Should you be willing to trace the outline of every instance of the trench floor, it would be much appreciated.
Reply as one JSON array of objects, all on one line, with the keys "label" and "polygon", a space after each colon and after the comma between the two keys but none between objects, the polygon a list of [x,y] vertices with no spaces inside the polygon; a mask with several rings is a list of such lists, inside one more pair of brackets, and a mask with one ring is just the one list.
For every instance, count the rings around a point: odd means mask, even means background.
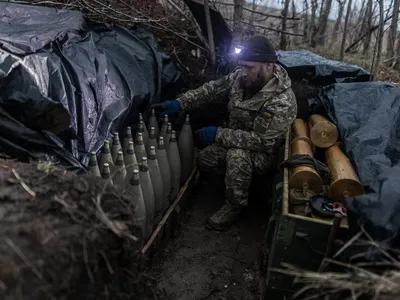
[{"label": "trench floor", "polygon": [[240,221],[225,232],[212,231],[205,228],[207,218],[223,204],[224,199],[223,190],[217,190],[215,186],[202,186],[195,187],[189,199],[190,206],[183,214],[183,223],[179,231],[164,250],[157,263],[152,269],[153,276],[157,279],[158,287],[163,295],[162,299],[181,300],[249,300],[259,299],[258,289],[259,285],[258,274],[258,265],[259,253],[265,233],[268,216],[263,204],[253,200]]}]

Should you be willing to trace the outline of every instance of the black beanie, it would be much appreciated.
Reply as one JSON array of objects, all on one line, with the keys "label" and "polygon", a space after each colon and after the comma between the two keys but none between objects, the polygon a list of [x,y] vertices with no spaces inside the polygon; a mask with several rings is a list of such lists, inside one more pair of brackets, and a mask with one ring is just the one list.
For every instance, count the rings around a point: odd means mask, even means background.
[{"label": "black beanie", "polygon": [[270,40],[266,37],[262,35],[255,35],[246,40],[238,56],[238,59],[246,61],[265,62],[269,62],[273,63],[277,62],[276,52],[273,45]]}]

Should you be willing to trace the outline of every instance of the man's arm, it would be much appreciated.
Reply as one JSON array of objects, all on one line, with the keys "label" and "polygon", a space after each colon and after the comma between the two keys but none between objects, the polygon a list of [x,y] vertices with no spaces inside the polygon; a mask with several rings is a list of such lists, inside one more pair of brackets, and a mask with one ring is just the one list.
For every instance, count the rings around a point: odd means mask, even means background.
[{"label": "man's arm", "polygon": [[262,152],[269,150],[274,144],[276,139],[286,133],[296,116],[297,109],[294,94],[290,91],[278,96],[282,98],[278,105],[273,106],[273,108],[264,107],[254,122],[254,127],[252,131],[237,130],[226,128],[218,128],[215,141],[218,144],[224,147],[231,148],[237,148],[246,149],[251,151]]},{"label": "man's arm", "polygon": [[239,75],[239,70],[233,72],[228,75],[221,78],[215,81],[211,81],[205,84],[194,90],[190,90],[178,97],[177,101],[179,102],[180,106],[183,110],[191,110],[196,108],[204,104],[218,102],[224,99],[227,99],[229,91],[236,79]]}]

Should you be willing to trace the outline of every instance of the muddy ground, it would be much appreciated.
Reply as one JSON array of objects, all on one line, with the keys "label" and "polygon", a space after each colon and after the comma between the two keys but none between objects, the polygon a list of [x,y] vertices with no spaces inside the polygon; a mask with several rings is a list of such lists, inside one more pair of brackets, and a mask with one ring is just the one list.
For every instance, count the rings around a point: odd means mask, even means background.
[{"label": "muddy ground", "polygon": [[164,299],[179,300],[202,300],[208,299],[243,300],[258,299],[258,262],[260,249],[265,232],[268,215],[266,204],[252,199],[251,203],[241,220],[226,232],[218,232],[209,230],[205,228],[206,219],[223,204],[224,198],[223,189],[216,190],[215,186],[200,185],[195,187],[188,201],[191,205],[183,214],[183,223],[177,235],[170,241],[169,245],[164,251],[157,265],[152,267],[152,272],[158,281],[158,286],[164,293]]}]

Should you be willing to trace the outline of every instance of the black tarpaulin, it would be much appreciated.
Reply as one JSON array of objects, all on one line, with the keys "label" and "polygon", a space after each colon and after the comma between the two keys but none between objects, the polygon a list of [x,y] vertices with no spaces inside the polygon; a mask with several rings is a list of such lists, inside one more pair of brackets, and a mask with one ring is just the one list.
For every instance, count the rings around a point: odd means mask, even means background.
[{"label": "black tarpaulin", "polygon": [[78,12],[26,5],[0,3],[2,14],[0,18],[0,113],[2,120],[0,124],[0,138],[2,150],[8,154],[26,160],[30,158],[39,159],[43,158],[57,160],[64,164],[79,167],[87,163],[87,153],[99,150],[105,139],[110,137],[110,131],[121,130],[125,126],[136,123],[138,119],[138,111],[145,112],[150,104],[160,101],[162,90],[172,88],[181,76],[170,58],[159,48],[153,34],[143,29],[130,30],[115,26],[108,26],[88,21]]},{"label": "black tarpaulin", "polygon": [[278,61],[287,71],[292,80],[300,80],[304,79],[312,84],[320,86],[343,82],[356,82],[369,81],[371,75],[365,70],[358,66],[339,61],[327,59],[311,52],[306,50],[293,50],[291,51],[277,51]]},{"label": "black tarpaulin", "polygon": [[[232,33],[220,12],[210,6],[210,15],[212,26],[214,41],[218,54],[222,55],[229,51],[231,46],[232,38]],[[204,36],[207,37],[208,35],[205,15],[205,11],[203,1],[191,0],[184,0],[184,1],[190,10],[193,16],[199,25]]]},{"label": "black tarpaulin", "polygon": [[[369,193],[353,198],[347,199],[347,207],[357,218],[350,218],[351,222],[355,222],[360,220],[371,235],[373,239],[385,244],[390,247],[400,247],[400,241],[399,237],[400,223],[400,164],[397,164],[392,167],[387,168],[375,178],[374,182],[371,184]],[[357,228],[356,224],[349,223],[352,227]]]}]

